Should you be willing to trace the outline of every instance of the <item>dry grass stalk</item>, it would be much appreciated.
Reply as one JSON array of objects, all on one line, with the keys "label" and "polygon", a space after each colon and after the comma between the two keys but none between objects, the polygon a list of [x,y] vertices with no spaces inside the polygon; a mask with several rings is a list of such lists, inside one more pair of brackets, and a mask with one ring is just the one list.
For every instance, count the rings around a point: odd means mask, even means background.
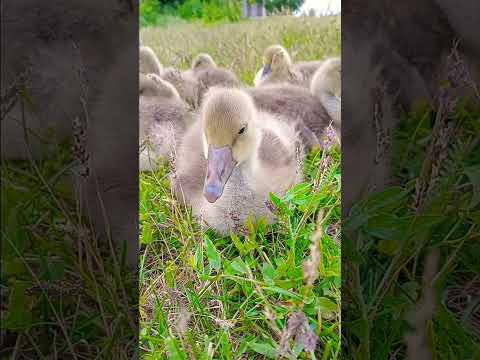
[{"label": "dry grass stalk", "polygon": [[441,167],[447,156],[447,151],[454,133],[454,129],[453,124],[449,121],[453,111],[455,110],[458,100],[456,93],[458,89],[463,88],[471,83],[468,71],[464,62],[461,58],[458,52],[458,40],[453,45],[447,64],[447,73],[448,85],[440,88],[436,97],[437,111],[434,126],[432,132],[432,137],[429,148],[422,167],[421,175],[417,182],[414,207],[416,208],[417,213],[423,209],[427,199],[438,179]]},{"label": "dry grass stalk", "polygon": [[319,274],[319,270],[321,263],[321,240],[323,233],[321,225],[321,219],[323,219],[323,213],[321,212],[318,217],[317,224],[317,229],[312,236],[312,241],[310,247],[310,259],[305,261],[303,265],[304,279],[305,283],[309,286],[313,286],[314,282],[318,279]]},{"label": "dry grass stalk", "polygon": [[297,311],[290,316],[287,322],[287,326],[282,333],[282,336],[280,342],[280,348],[283,354],[287,354],[291,353],[289,342],[292,338],[298,344],[303,345],[305,351],[310,352],[315,350],[319,339],[317,335],[313,331],[310,327],[306,315],[301,311]]},{"label": "dry grass stalk", "polygon": [[429,339],[428,337],[429,327],[434,316],[437,304],[437,295],[434,287],[433,280],[438,272],[439,268],[440,253],[438,249],[433,249],[426,256],[422,282],[423,286],[422,297],[417,306],[407,317],[407,320],[415,330],[411,333],[405,336],[405,340],[407,347],[408,360],[421,359],[432,359],[432,353],[429,347]]}]

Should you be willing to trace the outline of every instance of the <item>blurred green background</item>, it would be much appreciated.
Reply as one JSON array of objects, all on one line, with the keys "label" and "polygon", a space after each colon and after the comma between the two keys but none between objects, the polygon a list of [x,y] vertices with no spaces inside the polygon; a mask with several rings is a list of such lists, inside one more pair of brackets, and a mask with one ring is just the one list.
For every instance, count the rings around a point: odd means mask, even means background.
[{"label": "blurred green background", "polygon": [[[181,19],[185,21],[201,21],[205,23],[234,22],[241,20],[243,0],[141,0],[140,5],[140,26],[157,26]],[[247,0],[250,4],[263,3],[268,13],[281,12],[291,12],[298,11],[306,0]]]}]

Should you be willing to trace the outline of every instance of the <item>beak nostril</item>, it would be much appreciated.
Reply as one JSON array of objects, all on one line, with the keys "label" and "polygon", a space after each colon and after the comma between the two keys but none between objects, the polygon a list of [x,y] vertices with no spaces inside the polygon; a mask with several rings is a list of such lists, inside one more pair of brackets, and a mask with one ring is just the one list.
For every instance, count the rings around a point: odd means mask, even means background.
[{"label": "beak nostril", "polygon": [[209,145],[207,172],[203,191],[205,198],[211,203],[212,203],[222,196],[223,190],[233,170],[235,163],[232,157],[231,148],[229,147],[215,148]]},{"label": "beak nostril", "polygon": [[207,200],[211,203],[215,202],[219,198],[220,198],[222,192],[221,188],[214,184],[208,184],[204,189],[204,195]]}]

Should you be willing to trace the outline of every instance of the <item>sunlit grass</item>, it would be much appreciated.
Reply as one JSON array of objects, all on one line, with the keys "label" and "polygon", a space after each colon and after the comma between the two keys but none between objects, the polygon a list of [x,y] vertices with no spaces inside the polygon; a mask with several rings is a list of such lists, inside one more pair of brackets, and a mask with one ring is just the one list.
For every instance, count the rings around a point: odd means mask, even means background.
[{"label": "sunlit grass", "polygon": [[1,252],[2,340],[2,357],[43,359],[55,355],[59,358],[94,358],[106,352],[118,359],[129,359],[134,348],[136,326],[136,275],[114,264],[113,255],[104,242],[100,244],[95,240],[88,222],[84,220],[75,200],[72,185],[71,172],[75,165],[72,159],[68,144],[53,144],[47,160],[2,161],[1,176],[1,215],[2,229]]},{"label": "sunlit grass", "polygon": [[[140,219],[141,233],[140,280],[141,352],[144,359],[250,359],[279,358],[282,354],[303,359],[333,359],[339,357],[340,345],[340,154],[338,147],[327,151],[314,151],[305,162],[306,180],[289,191],[283,199],[273,197],[272,202],[279,219],[278,223],[270,226],[263,223],[249,224],[249,235],[222,237],[211,230],[203,232],[188,210],[180,206],[173,195],[168,178],[168,164],[155,173],[142,173],[140,184]],[[194,24],[180,24],[141,30],[142,41],[154,49],[165,66],[188,68],[192,57],[199,52],[209,52],[220,66],[231,68],[244,82],[251,83],[256,70],[260,65],[263,48],[273,43],[284,44],[297,60],[318,59],[340,53],[339,18],[273,18],[263,21],[251,21],[210,27]],[[310,339],[319,337],[315,351],[303,351],[305,331]]]},{"label": "sunlit grass", "polygon": [[[398,185],[372,195],[354,207],[349,218],[343,222],[343,256],[342,263],[343,325],[349,332],[344,338],[345,350],[344,355],[346,359],[375,358],[407,358],[407,348],[416,353],[428,348],[436,359],[469,359],[480,350],[480,326],[478,304],[480,292],[479,239],[479,179],[480,159],[479,134],[480,109],[460,103],[448,117],[448,125],[453,132],[449,135],[445,132],[432,135],[434,120],[439,121],[437,111],[430,108],[423,108],[407,114],[393,138],[393,156]],[[444,149],[429,153],[432,138],[443,143]],[[433,259],[437,254],[440,258],[437,264],[427,266],[427,259]],[[424,192],[418,191],[420,184],[427,184],[431,190]],[[434,276],[428,280],[424,279],[429,270]],[[424,337],[426,342],[414,341]]]},{"label": "sunlit grass", "polygon": [[242,21],[237,23],[212,26],[188,23],[172,23],[163,27],[148,27],[140,30],[140,37],[145,44],[153,48],[163,65],[183,69],[190,68],[192,57],[201,52],[208,52],[220,66],[226,67],[234,71],[241,80],[248,84],[252,84],[255,72],[262,64],[262,55],[265,48],[272,44],[282,44],[288,50],[294,61],[309,60],[316,60],[331,56],[340,54],[341,48],[340,17],[302,17],[298,18],[281,16],[283,17],[272,17],[262,21]]}]

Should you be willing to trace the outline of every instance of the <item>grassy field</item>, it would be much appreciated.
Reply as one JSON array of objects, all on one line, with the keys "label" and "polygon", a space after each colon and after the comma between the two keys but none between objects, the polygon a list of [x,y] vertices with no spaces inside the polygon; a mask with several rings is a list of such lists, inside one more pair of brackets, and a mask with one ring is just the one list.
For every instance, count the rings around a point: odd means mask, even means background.
[{"label": "grassy field", "polygon": [[120,255],[112,250],[104,242],[100,243],[95,239],[89,222],[82,218],[79,205],[76,201],[69,176],[79,164],[71,157],[71,143],[57,143],[52,136],[49,140],[49,159],[34,161],[2,161],[1,176],[1,221],[2,225],[0,294],[1,298],[1,359],[83,359],[106,358],[130,359],[137,348],[137,277],[123,265],[118,265],[113,259]]},{"label": "grassy field", "polygon": [[[203,232],[187,210],[179,206],[172,193],[168,179],[168,165],[155,173],[141,174],[140,195],[141,256],[140,261],[140,346],[143,359],[261,359],[272,358],[331,359],[338,358],[340,349],[340,182],[340,155],[338,147],[326,148],[311,153],[305,163],[306,181],[290,190],[282,200],[272,195],[272,203],[280,221],[275,225],[250,224],[248,236],[220,237],[211,230]],[[283,44],[297,60],[318,59],[340,53],[340,18],[271,18],[264,21],[248,21],[211,27],[193,24],[179,24],[141,30],[141,40],[155,50],[163,64],[184,69],[189,67],[191,59],[199,52],[209,52],[219,65],[230,68],[249,85],[261,63],[261,55],[265,47],[273,43]]]},{"label": "grassy field", "polygon": [[244,21],[232,24],[205,26],[181,22],[177,24],[171,23],[164,27],[148,27],[140,30],[140,36],[143,42],[156,52],[162,64],[182,69],[189,68],[193,57],[200,52],[207,52],[212,56],[219,66],[227,67],[236,73],[239,78],[248,84],[252,84],[255,72],[262,64],[262,55],[265,48],[271,44],[278,43],[287,48],[294,61],[319,59],[334,55],[338,56],[341,51],[340,17],[273,17],[263,21]]},{"label": "grassy field", "polygon": [[[374,194],[354,206],[348,218],[342,220],[342,325],[344,329],[342,359],[399,359],[412,358],[451,359],[478,359],[480,352],[480,263],[477,258],[480,251],[480,181],[480,108],[466,101],[455,98],[453,88],[461,86],[472,86],[468,78],[461,78],[445,85],[440,92],[443,96],[434,107],[422,106],[406,114],[398,130],[392,134],[392,160],[396,177],[396,185]],[[461,63],[452,62],[449,67],[466,76]]]}]

